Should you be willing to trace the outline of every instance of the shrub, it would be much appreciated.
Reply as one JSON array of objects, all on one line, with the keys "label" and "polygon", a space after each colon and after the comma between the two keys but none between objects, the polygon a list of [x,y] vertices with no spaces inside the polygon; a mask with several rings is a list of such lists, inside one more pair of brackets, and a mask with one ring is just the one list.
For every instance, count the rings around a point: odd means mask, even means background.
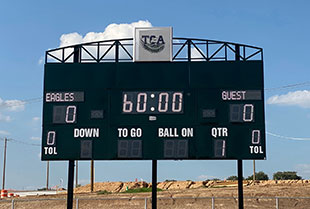
[{"label": "shrub", "polygon": [[[269,179],[268,175],[261,171],[257,173],[255,171],[255,180],[269,180]],[[245,179],[248,180],[253,180],[253,175],[249,176]]]},{"label": "shrub", "polygon": [[293,171],[288,171],[280,172],[280,171],[273,174],[273,179],[276,180],[298,180],[302,179],[302,177],[297,175],[297,172]]},{"label": "shrub", "polygon": [[238,177],[236,176],[230,176],[226,179],[229,180],[234,180],[234,181],[238,180]]}]

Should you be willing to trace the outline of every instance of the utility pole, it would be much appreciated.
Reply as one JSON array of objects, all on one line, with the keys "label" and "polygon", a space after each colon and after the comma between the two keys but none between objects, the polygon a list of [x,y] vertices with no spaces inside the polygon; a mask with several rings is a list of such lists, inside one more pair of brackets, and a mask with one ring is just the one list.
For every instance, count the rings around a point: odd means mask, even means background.
[{"label": "utility pole", "polygon": [[94,188],[94,162],[95,161],[91,160],[91,175],[90,173],[91,177],[91,192],[93,192]]},{"label": "utility pole", "polygon": [[255,172],[256,174],[255,161],[254,159],[253,162],[253,180],[255,184],[256,179]]},{"label": "utility pole", "polygon": [[75,179],[76,177],[75,181],[76,179],[75,186],[77,189],[78,185],[78,161],[76,161],[76,175]]},{"label": "utility pole", "polygon": [[4,138],[4,155],[3,170],[3,175],[2,190],[6,189],[5,188],[5,177],[6,163],[6,157],[7,143],[7,138]]},{"label": "utility pole", "polygon": [[46,190],[50,189],[49,188],[49,161],[47,161],[47,168],[46,181]]}]

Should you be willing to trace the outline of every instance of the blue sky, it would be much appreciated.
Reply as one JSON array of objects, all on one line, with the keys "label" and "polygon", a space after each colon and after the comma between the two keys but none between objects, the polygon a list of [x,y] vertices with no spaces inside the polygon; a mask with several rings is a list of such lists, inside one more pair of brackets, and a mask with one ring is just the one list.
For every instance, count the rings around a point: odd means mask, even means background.
[{"label": "blue sky", "polygon": [[[104,32],[106,27],[111,24],[130,24],[141,20],[147,21],[154,26],[173,26],[175,36],[211,39],[242,43],[262,47],[264,51],[265,83],[266,91],[266,124],[268,132],[289,138],[281,138],[267,134],[267,161],[257,161],[257,171],[263,170],[271,177],[275,171],[294,170],[304,178],[310,178],[309,126],[310,122],[310,98],[309,53],[310,41],[309,15],[310,1],[228,1],[180,1],[176,3],[172,1],[98,1],[27,1],[3,0],[0,9],[0,138],[8,137],[14,140],[8,142],[6,188],[31,189],[45,186],[46,162],[41,162],[39,140],[41,133],[42,101],[35,99],[42,97],[43,73],[42,57],[47,49],[60,47],[62,34],[78,33],[82,37],[91,32]],[[236,161],[159,161],[158,179],[202,180],[206,178],[223,178],[236,174]],[[116,162],[95,161],[95,181],[129,181],[138,178],[151,181],[151,161]],[[63,178],[66,187],[67,173],[67,162],[51,162],[50,186],[58,185]],[[79,182],[84,184],[89,182],[89,162],[80,162],[79,167]],[[245,161],[244,176],[252,175],[252,161]],[[3,140],[0,140],[0,169],[3,165]],[[306,84],[293,87],[276,89],[273,88],[300,83]],[[297,137],[305,140],[294,140],[288,137]]]}]

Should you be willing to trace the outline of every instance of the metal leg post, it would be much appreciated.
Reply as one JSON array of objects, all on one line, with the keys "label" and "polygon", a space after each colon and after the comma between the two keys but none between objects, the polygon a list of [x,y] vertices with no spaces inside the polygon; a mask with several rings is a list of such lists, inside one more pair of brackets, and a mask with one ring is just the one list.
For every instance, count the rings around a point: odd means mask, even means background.
[{"label": "metal leg post", "polygon": [[74,175],[74,160],[69,160],[68,176],[68,180],[67,197],[67,209],[72,209],[73,207],[73,191]]},{"label": "metal leg post", "polygon": [[152,209],[157,209],[157,160],[152,160]]},{"label": "metal leg post", "polygon": [[238,160],[238,199],[239,209],[244,209],[243,202],[244,204],[243,195],[243,173],[242,160]]}]

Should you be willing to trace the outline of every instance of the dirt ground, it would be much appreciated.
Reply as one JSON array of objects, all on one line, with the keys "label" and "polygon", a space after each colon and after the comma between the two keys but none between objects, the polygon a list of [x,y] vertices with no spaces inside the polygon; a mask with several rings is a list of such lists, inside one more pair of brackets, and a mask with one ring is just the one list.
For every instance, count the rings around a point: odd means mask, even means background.
[{"label": "dirt ground", "polygon": [[[158,183],[158,187],[164,191],[158,192],[158,209],[177,209],[175,208],[194,209],[211,208],[212,202],[212,197],[215,197],[214,202],[215,209],[238,209],[238,198],[237,182],[227,181],[206,181],[202,182],[182,181],[173,181],[171,182],[164,182]],[[310,209],[310,181],[301,180],[299,181],[262,181],[254,183],[250,181],[244,181],[244,198],[245,208],[254,209],[260,208],[265,209],[275,209],[277,204],[279,209],[289,209],[293,208],[304,209]],[[76,189],[74,197],[78,200],[78,209],[101,208],[115,209],[132,208],[146,208],[151,209],[151,193],[141,193],[131,194],[121,193],[127,189],[152,186],[145,182],[106,182],[102,183],[96,183],[94,188],[96,192],[90,193],[90,184]],[[14,198],[14,209],[24,209],[28,208],[35,209],[66,209],[66,193],[62,192],[61,194],[46,196],[26,197]],[[0,209],[12,208],[11,203],[12,199],[0,200]],[[113,193],[99,195],[97,192],[107,190]],[[279,201],[276,203],[275,197],[280,197]],[[74,208],[76,208],[76,199],[74,201]],[[286,199],[286,197],[294,198],[296,199]],[[299,197],[309,198],[303,199]]]}]

